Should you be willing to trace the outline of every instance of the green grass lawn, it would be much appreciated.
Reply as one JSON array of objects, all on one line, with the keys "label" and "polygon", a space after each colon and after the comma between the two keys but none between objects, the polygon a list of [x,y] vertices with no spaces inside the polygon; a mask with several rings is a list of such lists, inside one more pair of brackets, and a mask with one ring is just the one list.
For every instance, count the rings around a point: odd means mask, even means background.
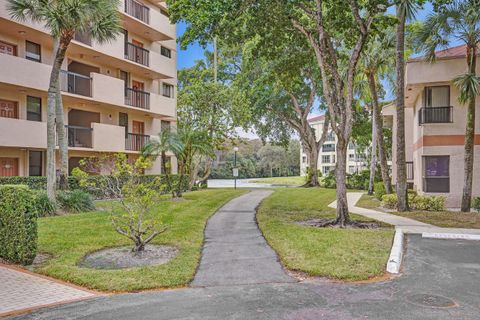
[{"label": "green grass lawn", "polygon": [[201,250],[204,238],[204,228],[207,220],[218,208],[231,199],[245,192],[240,190],[218,190],[204,190],[184,194],[186,200],[174,202],[167,200],[158,205],[159,213],[169,210],[174,213],[174,220],[168,230],[153,240],[153,244],[167,244],[175,246],[179,249],[179,254],[168,263],[156,266],[116,270],[101,270],[82,268],[77,265],[87,253],[109,247],[131,245],[130,241],[116,233],[112,227],[109,214],[105,212],[94,212],[43,218],[39,219],[39,237],[38,248],[40,252],[49,254],[53,257],[34,271],[93,289],[108,291],[131,291],[158,288],[167,288],[183,286],[189,283],[192,279],[199,262]]},{"label": "green grass lawn", "polygon": [[[429,211],[413,211],[404,213],[396,212],[389,212],[389,213],[400,216],[413,219],[422,222],[434,225],[434,226],[450,228],[467,228],[480,229],[480,213],[473,212],[469,213],[446,211],[437,212]],[[376,209],[382,211],[382,209],[377,207],[381,206],[381,202],[372,196],[363,195],[357,204],[357,206],[371,209]]]},{"label": "green grass lawn", "polygon": [[290,185],[301,185],[305,184],[305,177],[299,176],[291,176],[287,177],[276,177],[260,178],[250,181],[253,183],[267,183],[271,184]]},{"label": "green grass lawn", "polygon": [[[356,229],[318,228],[295,224],[295,222],[322,218],[335,218],[335,210],[327,207],[328,204],[335,200],[335,190],[331,189],[311,188],[296,188],[294,189],[276,189],[274,194],[262,202],[257,215],[258,222],[269,244],[277,251],[284,266],[291,270],[304,272],[311,275],[351,281],[364,280],[384,274],[391,247],[394,233],[392,229],[383,228],[374,230]],[[352,215],[353,219],[361,221],[372,221],[364,217]]]}]

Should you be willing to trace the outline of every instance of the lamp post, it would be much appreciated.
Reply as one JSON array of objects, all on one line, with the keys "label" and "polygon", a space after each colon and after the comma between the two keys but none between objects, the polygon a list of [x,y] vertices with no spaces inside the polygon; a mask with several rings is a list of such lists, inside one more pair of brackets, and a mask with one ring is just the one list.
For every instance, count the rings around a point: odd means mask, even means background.
[{"label": "lamp post", "polygon": [[234,147],[234,166],[233,170],[234,182],[234,189],[238,188],[237,187],[238,167],[237,169],[237,157],[238,147]]}]

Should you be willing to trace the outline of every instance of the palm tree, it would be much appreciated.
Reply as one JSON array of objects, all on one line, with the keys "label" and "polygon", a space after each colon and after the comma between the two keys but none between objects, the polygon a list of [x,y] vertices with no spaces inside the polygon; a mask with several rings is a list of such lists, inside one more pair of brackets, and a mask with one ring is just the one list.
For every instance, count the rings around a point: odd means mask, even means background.
[{"label": "palm tree", "polygon": [[407,19],[412,19],[422,0],[396,0],[396,15],[397,19],[396,32],[396,116],[397,134],[396,159],[397,173],[396,190],[398,202],[398,211],[403,212],[409,210],[407,192],[407,178],[406,157],[405,134],[405,92],[404,88],[405,84],[405,28]]},{"label": "palm tree", "polygon": [[394,54],[394,41],[392,29],[386,29],[383,34],[377,34],[371,41],[362,57],[361,64],[364,73],[360,75],[366,83],[364,86],[368,88],[362,92],[362,96],[367,96],[372,108],[372,150],[371,173],[369,188],[369,195],[373,190],[373,183],[376,165],[376,153],[378,148],[378,156],[380,163],[382,179],[386,193],[391,193],[392,189],[387,160],[386,149],[383,131],[383,121],[381,115],[381,109],[378,92],[381,87],[378,82],[380,78],[386,78],[391,73],[394,62],[393,58]]},{"label": "palm tree", "polygon": [[479,93],[480,78],[476,75],[477,49],[480,42],[480,6],[478,0],[467,0],[463,1],[457,1],[441,6],[435,13],[428,16],[422,28],[418,33],[418,40],[426,54],[427,59],[431,61],[435,61],[435,53],[438,48],[446,46],[452,38],[465,43],[465,53],[467,69],[465,74],[461,75],[454,79],[454,85],[460,90],[459,102],[462,104],[468,104],[467,109],[467,116],[464,146],[465,151],[464,160],[464,182],[461,209],[464,213],[471,210],[474,157],[474,147],[476,98]]},{"label": "palm tree", "polygon": [[47,111],[47,191],[49,198],[54,199],[56,179],[55,168],[55,131],[57,131],[61,160],[61,170],[60,181],[63,188],[66,184],[66,177],[68,173],[68,145],[65,131],[62,102],[59,85],[59,74],[69,45],[76,33],[89,33],[93,39],[100,43],[106,42],[114,39],[120,33],[120,16],[118,12],[120,0],[86,0],[64,1],[38,0],[8,0],[8,10],[13,18],[20,21],[30,20],[36,22],[43,23],[49,30],[54,40],[55,46],[55,57],[52,68],[48,90]]},{"label": "palm tree", "polygon": [[[188,126],[180,125],[176,128],[172,128],[172,130],[160,132],[158,139],[153,139],[143,148],[142,152],[143,156],[156,158],[161,155],[162,169],[166,177],[168,187],[172,194],[172,199],[181,198],[185,183],[185,177],[190,176],[193,166],[193,161],[196,156],[201,155],[212,156],[213,152],[213,147],[209,138],[209,132],[206,130],[202,131],[194,130]],[[178,179],[174,184],[166,168],[166,164],[165,160],[167,151],[171,151],[178,160]]]}]

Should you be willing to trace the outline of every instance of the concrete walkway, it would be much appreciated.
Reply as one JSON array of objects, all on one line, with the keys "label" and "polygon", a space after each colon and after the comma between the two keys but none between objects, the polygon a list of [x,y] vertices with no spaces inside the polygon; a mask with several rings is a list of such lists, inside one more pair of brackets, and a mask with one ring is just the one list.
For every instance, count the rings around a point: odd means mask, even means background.
[{"label": "concrete walkway", "polygon": [[[363,216],[390,224],[402,230],[403,233],[417,234],[421,234],[425,232],[434,233],[470,234],[480,234],[480,229],[447,228],[443,228],[435,226],[415,220],[375,210],[358,207],[356,205],[364,193],[352,192],[347,194],[347,198],[349,206],[349,211],[356,214],[363,215]],[[336,200],[328,206],[332,208],[336,208]]]},{"label": "concrete walkway", "polygon": [[205,232],[205,241],[200,266],[191,285],[197,287],[274,283],[295,282],[293,278],[289,277],[283,270],[274,251],[269,246],[258,228],[255,217],[256,209],[262,200],[271,194],[271,190],[253,190],[248,193],[232,200],[224,206],[213,216],[209,219]]},{"label": "concrete walkway", "polygon": [[5,265],[0,264],[0,317],[41,307],[49,306],[76,301],[92,297],[97,294],[91,292],[44,277],[33,274],[29,272]]}]

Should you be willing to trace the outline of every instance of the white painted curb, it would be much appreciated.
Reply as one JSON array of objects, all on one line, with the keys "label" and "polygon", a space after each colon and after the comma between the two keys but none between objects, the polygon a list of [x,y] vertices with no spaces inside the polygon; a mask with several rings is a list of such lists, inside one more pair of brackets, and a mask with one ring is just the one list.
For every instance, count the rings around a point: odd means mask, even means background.
[{"label": "white painted curb", "polygon": [[404,234],[402,230],[400,229],[396,229],[396,230],[392,247],[390,256],[387,265],[387,272],[394,274],[399,274],[403,256],[403,250]]},{"label": "white painted curb", "polygon": [[466,234],[446,233],[439,233],[423,232],[422,234],[422,238],[441,239],[452,239],[473,240],[479,240],[480,242],[480,234]]}]

